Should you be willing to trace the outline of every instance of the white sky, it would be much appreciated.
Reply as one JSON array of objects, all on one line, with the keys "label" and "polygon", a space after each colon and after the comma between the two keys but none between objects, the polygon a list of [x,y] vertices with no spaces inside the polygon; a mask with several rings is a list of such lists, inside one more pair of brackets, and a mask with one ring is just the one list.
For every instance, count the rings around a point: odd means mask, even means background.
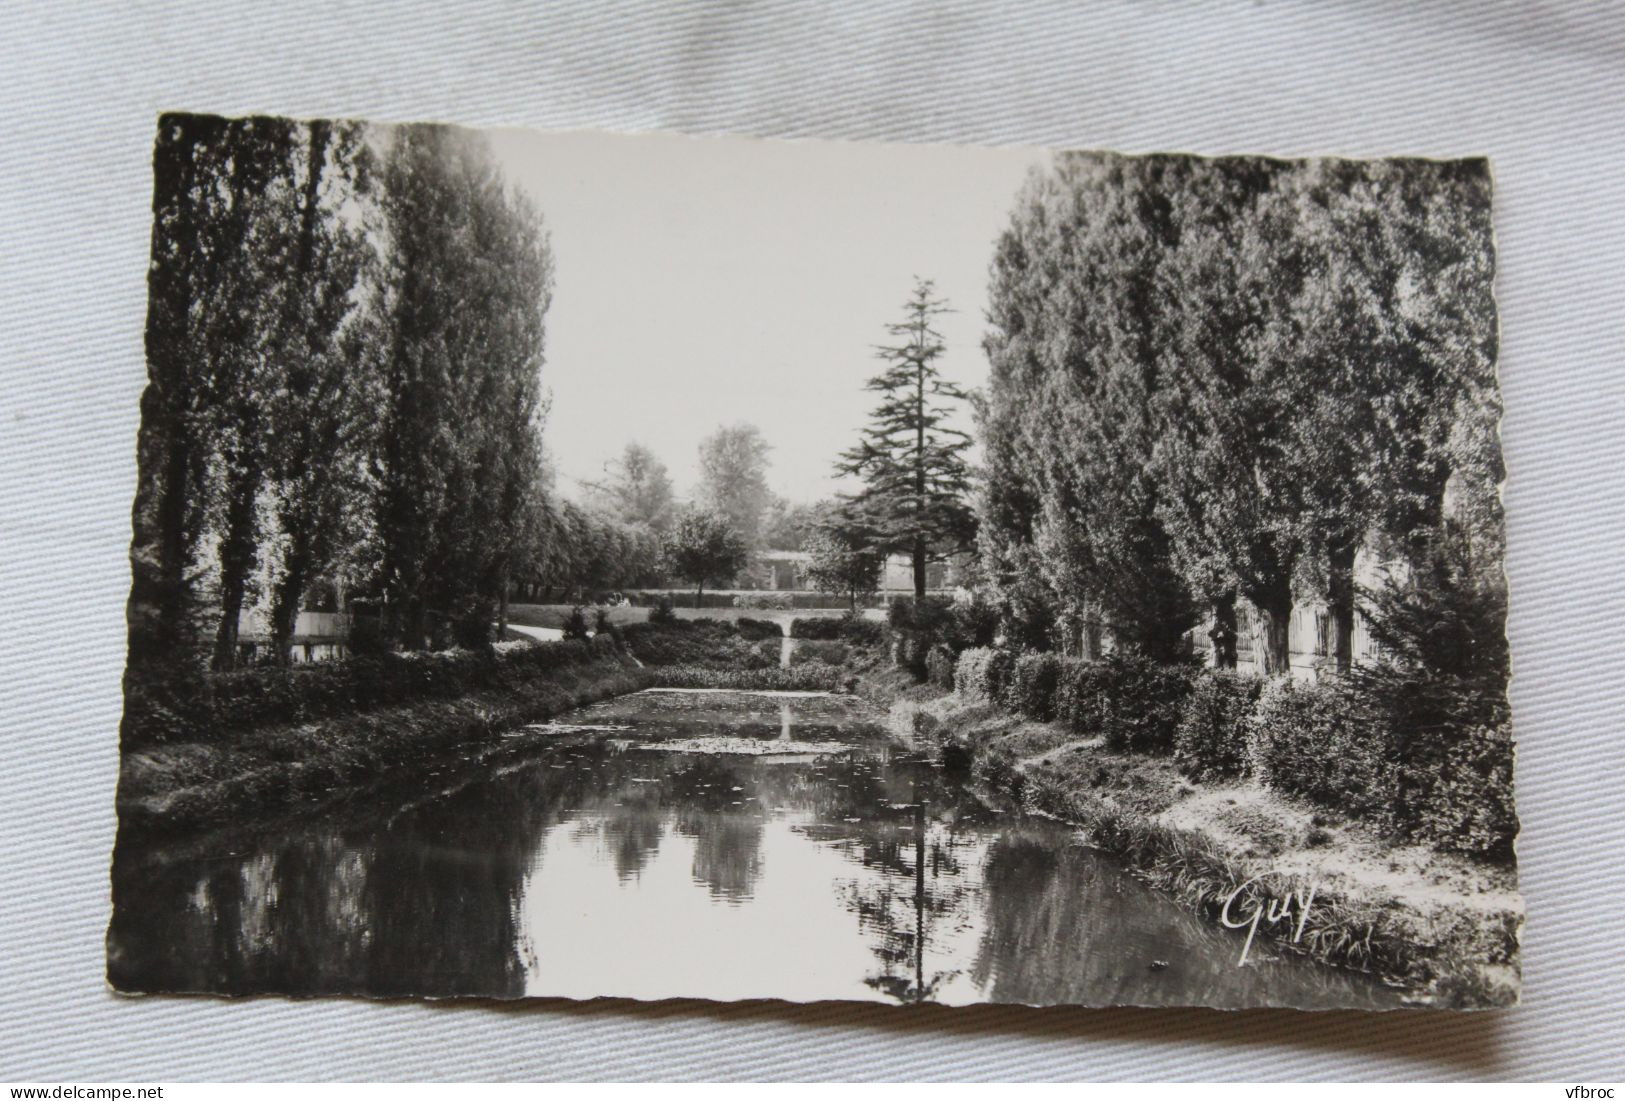
[{"label": "white sky", "polygon": [[631,438],[648,445],[670,469],[679,494],[688,494],[698,479],[696,447],[719,423],[754,422],[774,448],[769,484],[791,500],[810,501],[834,491],[831,463],[854,440],[874,400],[861,386],[880,366],[871,353],[911,292],[914,274],[930,277],[957,312],[940,320],[948,347],[942,372],[965,386],[982,386],[988,372],[980,344],[985,327],[986,279],[993,248],[1029,166],[1046,159],[1041,150],[593,134],[548,134],[507,129],[488,134],[508,178],[533,194],[551,234],[557,271],[542,382],[555,398],[547,433],[566,493],[578,478],[593,479]]}]

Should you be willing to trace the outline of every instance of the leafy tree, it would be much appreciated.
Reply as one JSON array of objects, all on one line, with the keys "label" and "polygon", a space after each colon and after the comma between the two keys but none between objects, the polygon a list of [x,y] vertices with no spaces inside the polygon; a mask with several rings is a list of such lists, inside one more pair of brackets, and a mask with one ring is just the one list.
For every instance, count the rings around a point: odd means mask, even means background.
[{"label": "leafy tree", "polygon": [[754,425],[740,423],[721,427],[699,444],[701,476],[700,499],[704,508],[723,514],[751,549],[759,545],[763,520],[773,498],[765,480],[771,448]]},{"label": "leafy tree", "polygon": [[775,496],[771,503],[763,526],[762,543],[768,549],[780,551],[802,551],[807,549],[806,543],[814,534],[833,505],[829,500],[809,504],[792,502],[784,498]]},{"label": "leafy tree", "polygon": [[662,535],[671,527],[676,508],[672,482],[666,466],[645,446],[634,441],[628,443],[619,457],[606,465],[607,481],[596,488],[613,510],[629,523],[640,524]]},{"label": "leafy tree", "polygon": [[1301,258],[1290,252],[1292,216],[1277,187],[1284,165],[1249,158],[1189,162],[1182,187],[1168,196],[1179,231],[1179,246],[1159,269],[1157,287],[1172,319],[1164,349],[1166,383],[1157,399],[1160,429],[1154,467],[1165,489],[1159,500],[1159,516],[1172,538],[1174,556],[1192,590],[1208,601],[1213,612],[1215,648],[1220,666],[1234,665],[1237,593],[1255,608],[1253,649],[1267,673],[1285,672],[1289,663],[1288,628],[1294,601],[1293,578],[1304,553],[1305,514],[1298,457],[1289,441],[1289,428],[1303,398],[1303,376],[1284,348],[1280,323],[1304,274]]},{"label": "leafy tree", "polygon": [[369,353],[376,337],[356,311],[354,295],[373,259],[360,227],[340,214],[344,204],[364,199],[369,188],[370,157],[361,126],[317,121],[307,125],[305,163],[299,185],[297,239],[273,354],[282,363],[281,382],[268,396],[268,478],[271,488],[270,521],[279,553],[271,588],[270,619],[271,649],[276,660],[284,663],[306,588],[319,576],[344,576],[366,537],[366,460],[372,448],[373,413],[379,400],[375,357]]},{"label": "leafy tree", "polygon": [[1007,575],[1014,562],[1044,579],[1063,639],[1077,641],[1084,656],[1097,656],[1106,638],[1163,659],[1176,656],[1195,617],[1192,597],[1174,563],[1171,540],[1157,513],[1162,489],[1149,464],[1160,434],[1151,407],[1162,380],[1156,353],[1168,324],[1154,290],[1157,268],[1170,244],[1169,212],[1161,194],[1176,163],[1164,158],[1123,159],[1065,155],[1030,181],[998,246],[993,265],[988,350],[992,371],[983,417],[990,467],[1013,484],[989,489],[1002,512],[988,547],[995,552],[991,573]]},{"label": "leafy tree", "polygon": [[169,114],[160,118],[154,153],[153,219],[146,340],[148,384],[143,396],[131,561],[129,704],[125,731],[150,737],[160,725],[184,723],[189,699],[199,698],[205,647],[198,552],[215,513],[222,387],[252,352],[264,258],[252,245],[265,197],[289,171],[290,126],[277,120]]},{"label": "leafy tree", "polygon": [[451,127],[418,125],[398,128],[381,170],[383,214],[388,243],[382,288],[375,301],[389,346],[382,351],[385,398],[380,418],[375,512],[389,635],[410,648],[424,645],[431,619],[456,626],[461,642],[478,643],[486,635],[523,544],[524,501],[535,493],[540,475],[540,372],[545,315],[551,290],[551,257],[539,217],[529,204],[506,190],[483,138]]},{"label": "leafy tree", "polygon": [[843,501],[841,526],[863,538],[865,548],[877,554],[905,553],[911,557],[917,603],[925,600],[927,564],[968,547],[974,538],[975,518],[969,506],[970,472],[964,455],[971,443],[969,435],[951,425],[956,403],[967,398],[963,390],[941,376],[938,362],[946,349],[932,322],[948,308],[935,294],[933,282],[921,279],[904,307],[904,320],[888,326],[888,333],[900,343],[878,347],[876,355],[888,365],[865,385],[881,397],[857,445],[842,454],[836,473],[862,479],[863,490]]},{"label": "leafy tree", "polygon": [[879,588],[885,561],[884,556],[868,548],[862,538],[853,539],[848,531],[840,527],[818,527],[805,539],[804,548],[810,556],[806,568],[806,579],[813,588],[824,592],[844,593],[849,596],[852,610],[856,611],[859,598],[872,596]]},{"label": "leafy tree", "polygon": [[696,583],[695,607],[700,607],[706,581],[722,584],[730,580],[744,567],[748,553],[748,545],[724,514],[704,510],[693,510],[681,515],[664,542],[667,565],[673,575]]}]

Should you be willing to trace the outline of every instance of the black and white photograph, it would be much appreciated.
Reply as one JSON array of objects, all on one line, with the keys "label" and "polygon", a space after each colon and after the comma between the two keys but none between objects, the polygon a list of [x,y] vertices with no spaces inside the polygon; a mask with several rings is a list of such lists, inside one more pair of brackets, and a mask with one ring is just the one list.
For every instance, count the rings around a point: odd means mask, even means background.
[{"label": "black and white photograph", "polygon": [[157,119],[123,703],[107,980],[121,994],[314,995],[1340,1009],[1482,1009],[1518,1003],[1523,909],[1516,870],[1493,170],[1487,158],[1303,158],[465,128],[425,123],[167,113]]}]

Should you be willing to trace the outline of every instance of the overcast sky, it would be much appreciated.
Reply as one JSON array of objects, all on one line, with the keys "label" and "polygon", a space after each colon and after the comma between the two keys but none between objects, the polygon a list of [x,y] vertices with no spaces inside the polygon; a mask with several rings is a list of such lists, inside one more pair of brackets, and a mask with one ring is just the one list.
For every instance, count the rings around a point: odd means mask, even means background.
[{"label": "overcast sky", "polygon": [[1040,150],[591,134],[551,134],[506,129],[489,135],[506,174],[534,196],[551,234],[557,270],[542,383],[554,396],[547,434],[564,490],[601,475],[605,463],[633,438],[647,445],[668,465],[680,495],[697,483],[697,443],[719,424],[745,421],[757,425],[774,448],[768,483],[791,500],[812,501],[836,489],[830,465],[853,442],[874,400],[861,386],[880,367],[872,352],[911,292],[915,274],[932,278],[957,312],[941,320],[948,346],[943,374],[967,386],[982,386],[988,370],[979,344],[985,328],[986,280],[991,251],[1029,167],[1046,159]]}]

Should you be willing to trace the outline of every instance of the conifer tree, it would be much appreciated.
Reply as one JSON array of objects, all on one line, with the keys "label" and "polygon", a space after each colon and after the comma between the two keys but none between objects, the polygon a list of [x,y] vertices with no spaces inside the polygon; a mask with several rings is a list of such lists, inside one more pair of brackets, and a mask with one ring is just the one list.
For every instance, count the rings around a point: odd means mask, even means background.
[{"label": "conifer tree", "polygon": [[899,342],[878,347],[875,354],[888,365],[865,385],[881,397],[858,444],[843,453],[836,472],[863,480],[863,490],[842,500],[839,525],[845,530],[863,533],[863,549],[882,555],[901,553],[911,557],[916,601],[925,598],[927,564],[965,548],[974,539],[975,517],[968,503],[971,475],[964,455],[972,443],[968,434],[951,426],[954,404],[968,397],[960,387],[942,377],[938,363],[947,348],[932,322],[949,308],[935,295],[932,280],[919,279],[904,309],[904,320],[888,325],[888,333]]}]

